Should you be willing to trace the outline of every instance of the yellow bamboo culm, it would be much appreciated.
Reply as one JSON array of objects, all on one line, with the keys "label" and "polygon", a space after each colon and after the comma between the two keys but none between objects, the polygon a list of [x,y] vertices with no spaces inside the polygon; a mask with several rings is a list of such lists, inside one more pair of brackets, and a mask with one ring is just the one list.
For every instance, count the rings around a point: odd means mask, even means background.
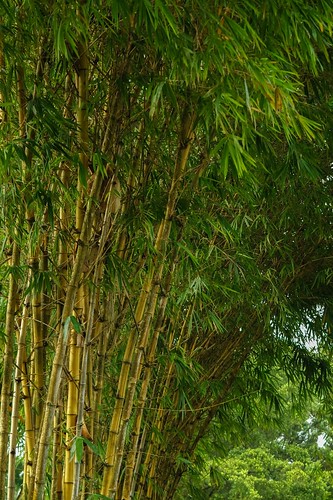
[{"label": "yellow bamboo culm", "polygon": [[[117,388],[115,408],[114,409],[110,426],[109,436],[105,461],[107,469],[104,475],[101,494],[108,495],[113,475],[113,471],[116,454],[116,449],[120,425],[125,396],[132,358],[135,347],[135,342],[137,331],[134,327],[131,332],[127,343]],[[148,277],[144,287],[140,295],[135,315],[135,325],[139,324],[142,320],[148,293],[149,293],[152,285],[152,277]]]},{"label": "yellow bamboo culm", "polygon": [[[10,274],[9,287],[6,314],[5,330],[7,338],[4,355],[2,369],[1,405],[1,408],[5,408],[8,410],[0,412],[0,488],[5,491],[6,478],[7,474],[7,462],[6,458],[8,451],[8,442],[9,414],[8,409],[10,404],[11,382],[12,381],[13,357],[14,352],[13,347],[13,342],[15,327],[15,317],[17,305],[18,291],[18,284],[13,274]],[[12,246],[12,253],[10,263],[13,266],[18,266],[20,259],[20,251],[18,246],[15,241]]]},{"label": "yellow bamboo culm", "polygon": [[32,466],[33,454],[35,443],[35,435],[33,419],[32,400],[31,395],[29,375],[27,371],[26,333],[28,325],[30,310],[30,297],[26,296],[25,301],[18,342],[17,365],[20,371],[21,387],[23,399],[25,434],[25,450],[26,456],[23,483],[23,490],[26,494],[30,486],[32,478]]},{"label": "yellow bamboo culm", "polygon": [[144,374],[139,396],[138,397],[136,413],[134,423],[132,430],[132,446],[129,452],[126,463],[125,474],[122,493],[122,499],[125,500],[132,498],[135,485],[135,470],[138,466],[137,461],[139,450],[138,450],[140,438],[141,425],[149,386],[152,374],[152,367],[154,362],[159,336],[163,328],[166,307],[168,302],[168,297],[174,272],[176,267],[177,259],[177,253],[176,251],[164,285],[164,292],[160,300],[158,312],[156,321],[150,344],[150,348],[145,365]]},{"label": "yellow bamboo culm", "polygon": [[74,482],[74,461],[71,455],[71,449],[74,443],[76,432],[77,411],[80,376],[80,369],[82,346],[82,336],[72,328],[69,337],[69,341],[68,386],[67,404],[66,413],[66,433],[67,431],[66,445],[63,488],[64,498],[72,498]]},{"label": "yellow bamboo culm", "polygon": [[[148,342],[151,322],[155,312],[159,288],[164,270],[164,257],[171,229],[171,221],[175,209],[179,184],[185,169],[193,136],[194,115],[189,109],[185,108],[181,123],[180,140],[173,176],[171,183],[164,217],[159,226],[155,241],[156,257],[149,270],[138,300],[134,321],[135,324],[130,333],[126,348],[119,378],[115,407],[111,422],[105,462],[106,466],[104,472],[101,494],[114,498],[118,487],[118,480],[124,451],[126,432],[133,405],[135,391],[141,372],[141,361]],[[138,336],[138,326],[140,331]]]},{"label": "yellow bamboo culm", "polygon": [[54,434],[53,439],[52,462],[52,483],[51,498],[54,499],[63,498],[63,445],[62,447],[63,439],[63,435],[61,421],[63,408],[60,404],[55,413],[54,419],[53,430]]},{"label": "yellow bamboo culm", "polygon": [[78,180],[78,199],[76,207],[76,230],[80,231],[83,221],[85,208],[84,197],[85,184],[88,178],[89,145],[88,124],[88,113],[87,109],[88,101],[88,86],[89,66],[88,51],[87,44],[79,42],[78,47],[79,58],[76,62],[77,73],[76,78],[77,82],[78,96],[77,123],[79,130],[78,136],[80,148],[79,159],[80,157],[80,162]]},{"label": "yellow bamboo culm", "polygon": [[[34,426],[35,434],[38,435],[42,417],[43,407],[43,399],[45,387],[45,365],[44,330],[42,324],[42,306],[41,308],[42,292],[40,289],[33,289],[31,298],[32,314],[33,349],[32,368],[33,394]],[[37,275],[39,271],[39,252],[37,251],[30,259],[30,265],[33,277]]]}]

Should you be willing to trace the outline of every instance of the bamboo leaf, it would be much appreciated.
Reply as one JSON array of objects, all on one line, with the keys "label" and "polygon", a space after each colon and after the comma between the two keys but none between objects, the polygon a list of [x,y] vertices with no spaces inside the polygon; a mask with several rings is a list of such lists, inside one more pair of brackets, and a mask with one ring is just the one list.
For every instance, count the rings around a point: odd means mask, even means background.
[{"label": "bamboo leaf", "polygon": [[87,170],[83,164],[79,159],[78,161],[78,167],[79,171],[78,173],[80,182],[85,189],[87,188],[88,178],[88,174]]},{"label": "bamboo leaf", "polygon": [[81,331],[81,326],[79,322],[76,317],[72,315],[71,317],[70,315],[70,320],[73,326],[74,330],[78,333],[82,332]]},{"label": "bamboo leaf", "polygon": [[65,343],[67,342],[69,333],[69,329],[71,321],[71,316],[70,316],[66,318],[63,329],[63,339]]},{"label": "bamboo leaf", "polygon": [[99,443],[99,445],[94,444],[93,442],[83,437],[82,437],[84,444],[85,444],[91,449],[93,453],[99,456],[102,456],[103,454],[103,448],[101,445],[101,443]]},{"label": "bamboo leaf", "polygon": [[75,437],[73,443],[71,447],[70,453],[71,461],[76,455],[76,461],[81,462],[83,457],[84,451],[84,438],[80,436],[79,437]]}]

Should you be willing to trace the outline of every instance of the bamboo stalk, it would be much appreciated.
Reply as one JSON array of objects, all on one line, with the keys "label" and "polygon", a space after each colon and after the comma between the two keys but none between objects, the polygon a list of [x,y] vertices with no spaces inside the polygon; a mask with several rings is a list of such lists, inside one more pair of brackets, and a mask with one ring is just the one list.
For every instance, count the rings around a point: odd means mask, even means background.
[{"label": "bamboo stalk", "polygon": [[[99,243],[99,248],[96,256],[94,265],[95,269],[93,278],[89,312],[84,344],[81,370],[78,412],[76,431],[77,437],[81,436],[82,430],[84,423],[83,416],[87,382],[88,355],[90,351],[90,347],[96,313],[98,293],[97,293],[99,284],[102,274],[103,264],[102,257],[109,234],[112,229],[115,219],[120,208],[118,188],[118,182],[111,182],[112,188],[108,196],[107,205],[103,220],[101,237]],[[80,466],[80,461],[76,459],[75,464],[75,485],[73,493],[73,500],[77,499],[79,492]]]},{"label": "bamboo stalk", "polygon": [[141,465],[142,459],[144,452],[147,436],[147,427],[146,424],[142,432],[138,447],[138,451],[134,468],[133,474],[132,487],[131,485],[130,498],[134,497],[137,481],[139,473],[139,469]]},{"label": "bamboo stalk", "polygon": [[5,499],[5,490],[7,467],[8,426],[9,422],[9,414],[8,409],[10,404],[11,394],[12,372],[13,368],[15,319],[17,305],[18,291],[18,285],[14,269],[20,262],[20,251],[16,242],[14,242],[12,248],[12,254],[10,264],[13,270],[9,278],[9,289],[6,314],[5,332],[6,336],[6,340],[3,363],[1,395],[0,430],[0,495]]},{"label": "bamboo stalk", "polygon": [[[87,421],[83,417],[82,436],[89,440],[88,433],[92,440],[94,436],[94,421],[92,413],[93,401],[94,401],[93,386],[93,354],[92,345],[96,332],[96,327],[99,323],[95,315],[95,323],[93,327],[92,336],[88,351],[87,372],[87,383],[86,398],[85,402],[86,406],[86,415],[89,417]],[[89,494],[93,492],[92,487],[93,486],[92,482],[94,475],[94,454],[88,446],[85,446],[85,458],[84,456],[82,471],[77,475],[83,477],[85,481],[81,489],[81,494],[82,500]],[[99,310],[98,306],[100,297],[99,296],[99,289],[97,289],[96,308],[96,315],[99,315]]]},{"label": "bamboo stalk", "polygon": [[45,481],[45,472],[53,420],[55,411],[57,404],[61,380],[61,376],[67,349],[67,340],[64,329],[66,322],[71,315],[73,310],[84,262],[92,228],[91,224],[94,208],[94,204],[92,198],[97,198],[101,185],[101,174],[96,174],[92,189],[91,196],[88,201],[79,241],[78,248],[73,268],[71,279],[69,283],[63,310],[62,319],[62,333],[59,335],[51,373],[44,416],[41,429],[39,446],[37,456],[35,460],[36,465],[35,484],[32,499],[39,500],[42,498]]},{"label": "bamboo stalk", "polygon": [[[78,136],[80,148],[79,158],[80,162],[78,178],[78,198],[76,206],[76,230],[79,234],[81,230],[84,218],[85,208],[84,192],[87,186],[85,184],[88,177],[89,146],[88,123],[88,113],[87,109],[88,101],[88,87],[89,69],[88,46],[86,41],[79,41],[77,45],[78,57],[75,64],[78,95],[78,105],[77,114]],[[67,429],[71,429],[72,434],[76,439],[82,434],[77,432],[80,417],[79,386],[81,383],[82,372],[80,372],[80,356],[70,354],[69,359],[69,371],[76,370],[75,389],[74,385],[68,396]],[[79,474],[77,477],[77,463],[70,456],[70,446],[66,451],[65,474],[64,489],[66,498],[71,498],[76,499],[78,495],[79,481]],[[82,283],[78,290],[78,297],[76,305],[77,316],[81,319],[81,324],[85,324],[88,311],[86,300],[87,289]],[[80,22],[84,22],[84,17],[79,7],[76,12]],[[85,358],[84,345],[83,346],[83,359]],[[73,437],[69,440],[73,443]]]},{"label": "bamboo stalk", "polygon": [[[155,392],[159,390],[159,393],[155,399],[156,401],[156,410],[152,425],[154,430],[149,440],[149,444],[147,448],[143,465],[143,472],[141,475],[138,491],[138,498],[145,494],[151,496],[153,493],[155,474],[158,462],[159,451],[158,450],[159,446],[156,442],[155,436],[162,432],[163,424],[163,416],[168,419],[169,412],[164,409],[160,403],[164,401],[169,390],[174,367],[174,363],[171,361],[165,374],[161,378],[157,378],[159,382],[156,386]],[[168,349],[171,350],[174,336],[175,327],[173,327],[169,336],[169,342]],[[144,489],[146,485],[147,480],[147,490],[144,494]]]},{"label": "bamboo stalk", "polygon": [[[90,346],[91,338],[95,316],[96,302],[96,295],[97,283],[100,273],[100,266],[96,267],[90,303],[90,308],[83,348],[81,369],[78,392],[77,409],[76,436],[78,439],[82,434],[82,428],[84,424],[84,408],[86,392],[87,378],[88,355]],[[80,467],[81,463],[76,454],[75,457],[75,463],[73,460],[73,488],[72,495],[68,497],[76,500],[79,494],[80,478]]]},{"label": "bamboo stalk", "polygon": [[176,256],[174,255],[164,288],[164,293],[161,298],[160,301],[159,309],[148,356],[145,365],[145,372],[141,387],[140,393],[138,398],[135,421],[133,426],[132,435],[132,446],[127,458],[123,488],[122,493],[122,499],[126,500],[131,498],[135,486],[133,482],[134,473],[136,465],[137,453],[140,435],[141,424],[149,386],[151,378],[153,365],[159,336],[162,330],[171,282],[176,265]]},{"label": "bamboo stalk", "polygon": [[[162,432],[163,426],[163,421],[168,419],[170,413],[160,406],[156,413],[153,425],[154,431],[152,434],[146,454],[145,460],[143,465],[144,471],[142,475],[139,487],[139,497],[145,494],[147,498],[152,498],[155,484],[155,475],[158,464],[158,457],[162,456],[161,445],[156,440],[157,435]],[[170,364],[165,383],[163,386],[162,396],[159,400],[163,401],[169,389],[173,366]],[[144,494],[143,492],[146,485],[146,491]]]},{"label": "bamboo stalk", "polygon": [[[45,387],[44,377],[46,360],[45,359],[44,338],[43,334],[44,330],[42,326],[42,318],[41,307],[42,293],[40,289],[37,290],[33,289],[31,296],[32,313],[33,339],[33,360],[32,364],[33,368],[31,373],[32,377],[33,387],[34,428],[36,435],[38,435],[43,411],[43,399]],[[32,271],[32,279],[39,274],[39,249],[31,255],[29,265]]]},{"label": "bamboo stalk", "polygon": [[61,500],[63,497],[63,461],[61,456],[62,448],[62,431],[61,427],[62,411],[62,407],[59,405],[55,412],[54,421],[53,428],[54,426],[54,434],[52,456],[52,479],[51,496],[51,500]]},{"label": "bamboo stalk", "polygon": [[[77,44],[77,49],[78,57],[75,62],[76,74],[76,83],[78,94],[77,114],[78,138],[80,148],[79,157],[80,162],[78,174],[78,182],[77,186],[78,194],[78,199],[76,205],[76,230],[79,235],[82,228],[86,208],[84,192],[87,188],[86,184],[88,176],[88,166],[89,156],[88,152],[89,144],[87,103],[88,105],[88,88],[89,68],[88,49],[87,42],[79,40]],[[74,330],[72,339],[69,349],[69,372],[72,378],[69,383],[68,393],[67,416],[67,423],[66,423],[68,435],[64,473],[64,486],[63,484],[65,498],[76,498],[75,487],[75,464],[71,457],[70,449],[74,439],[78,416],[77,414],[79,397],[80,371],[80,361],[82,346],[79,346],[76,341],[79,337]],[[78,288],[77,299],[75,309],[82,325],[85,323],[85,319],[87,315],[86,302],[86,288],[82,283]],[[84,22],[84,16],[79,6],[77,12],[78,22]]]},{"label": "bamboo stalk", "polygon": [[32,478],[32,464],[35,445],[35,437],[33,417],[33,413],[31,391],[31,385],[30,376],[28,370],[26,346],[24,348],[24,353],[21,376],[22,382],[22,389],[24,413],[25,431],[25,445],[26,449],[25,456],[24,474],[23,483],[23,492],[27,493],[31,484]]},{"label": "bamboo stalk", "polygon": [[[33,289],[31,294],[33,337],[33,349],[34,353],[32,361],[33,400],[34,414],[34,427],[36,434],[38,434],[43,408],[43,403],[45,364],[44,341],[44,329],[42,325],[42,290],[37,290]],[[29,245],[29,266],[32,272],[32,276],[31,283],[35,282],[33,278],[39,273],[39,241],[34,242],[32,236],[35,220],[35,214],[29,203],[25,195],[24,199],[25,203],[25,218],[27,223],[30,238]],[[17,70],[17,90],[19,106],[19,133],[22,140],[28,135],[26,107],[27,103],[24,78],[25,78],[23,66],[19,66]],[[47,38],[43,37],[39,46],[39,55],[36,70],[36,78],[33,91],[33,99],[37,98],[37,84],[42,78],[44,70],[44,44]],[[23,171],[23,180],[26,186],[29,186],[30,180],[30,167],[33,155],[32,148],[25,148],[25,154],[26,160],[22,163]],[[29,131],[29,140],[33,142],[37,131],[32,127]]]},{"label": "bamboo stalk", "polygon": [[[131,330],[127,344],[119,378],[115,409],[112,418],[105,462],[105,468],[101,493],[105,495],[110,495],[113,499],[117,490],[117,485],[123,456],[127,426],[132,409],[136,386],[141,372],[141,361],[147,345],[151,322],[155,311],[158,291],[163,272],[166,247],[171,228],[171,222],[175,208],[179,183],[187,162],[193,135],[194,114],[185,109],[182,119],[180,142],[164,218],[160,223],[155,242],[156,257],[155,262],[149,271],[138,300],[135,316],[135,327]],[[140,339],[136,348],[137,327],[144,318],[142,330],[140,327]],[[146,302],[148,307],[145,315]]]},{"label": "bamboo stalk", "polygon": [[[22,380],[24,380],[24,362],[26,358],[26,332],[29,318],[30,300],[29,296],[27,296],[23,312],[18,339],[18,349],[16,357],[16,364],[12,402],[11,423],[10,435],[9,452],[7,487],[8,500],[13,500],[15,497],[15,477],[17,434],[19,418],[19,406],[21,391]],[[26,441],[27,447],[26,451],[27,455],[31,457],[34,443],[34,433],[31,420],[30,421],[30,430],[29,427],[29,423],[25,419],[26,431]],[[27,484],[27,475],[24,482]]]},{"label": "bamboo stalk", "polygon": [[[198,443],[203,437],[206,432],[209,425],[218,410],[219,406],[224,400],[231,389],[234,381],[240,369],[249,353],[249,350],[246,350],[242,357],[238,360],[227,380],[223,391],[215,401],[213,407],[209,409],[206,418],[204,418],[202,425],[196,426],[199,428],[197,434],[195,435],[191,432],[192,426],[187,427],[187,436],[184,435],[178,446],[174,446],[175,453],[186,454],[190,459],[193,454]],[[173,497],[185,469],[178,468],[178,471],[174,471],[171,473],[167,473],[168,479],[165,483],[165,478],[161,480],[165,486],[163,498],[166,500]],[[171,463],[176,461],[171,459]]]},{"label": "bamboo stalk", "polygon": [[[42,306],[41,313],[41,322],[42,336],[44,344],[44,348],[47,341],[48,332],[48,328],[50,324],[51,310],[52,312],[51,302],[51,298],[48,290],[45,289],[45,285],[43,280],[43,287],[41,293],[41,302]],[[46,229],[42,237],[41,246],[41,259],[40,263],[41,271],[45,275],[49,270],[49,254],[50,236]],[[44,226],[48,228],[49,222],[49,216],[46,210],[44,216]]]},{"label": "bamboo stalk", "polygon": [[116,493],[121,464],[124,452],[124,448],[127,428],[133,404],[136,386],[140,376],[141,368],[141,361],[145,351],[153,315],[155,311],[158,295],[159,285],[155,285],[150,293],[150,299],[145,318],[142,335],[131,365],[130,375],[129,380],[126,397],[123,407],[123,412],[121,417],[120,428],[118,435],[116,457],[114,465],[114,475],[110,485],[109,494],[113,497]]},{"label": "bamboo stalk", "polygon": [[[78,185],[78,200],[76,208],[76,230],[79,232],[82,226],[84,215],[84,197],[83,193],[85,188],[85,181],[88,177],[89,146],[88,123],[88,112],[87,108],[88,104],[88,87],[89,69],[88,46],[86,41],[82,42],[80,40],[77,45],[78,58],[75,62],[78,97],[77,122],[79,133],[78,132],[80,148],[81,149],[79,156],[81,166],[79,166]],[[78,10],[78,18],[82,18],[82,13]]]},{"label": "bamboo stalk", "polygon": [[[12,252],[10,265],[13,269],[9,279],[9,289],[6,314],[6,323],[5,330],[7,338],[5,346],[1,395],[0,432],[0,495],[5,497],[5,487],[7,467],[7,462],[6,458],[7,452],[8,430],[9,417],[8,411],[10,400],[11,378],[13,364],[14,346],[15,317],[18,298],[18,286],[14,268],[20,264],[20,250],[15,240],[12,245]],[[19,122],[19,134],[21,138],[25,138],[26,128],[26,102],[23,71],[20,66],[17,71],[17,90],[19,106],[18,114]],[[10,464],[10,476],[9,481],[13,481],[13,475],[15,472],[15,457]],[[17,424],[14,420],[12,424],[13,439],[15,439]],[[1,50],[2,58],[2,63],[4,64],[3,52]],[[12,490],[12,483],[10,485],[9,495]],[[15,411],[17,415],[17,402]]]},{"label": "bamboo stalk", "polygon": [[67,401],[66,416],[66,434],[67,432],[66,443],[64,473],[63,493],[65,498],[72,498],[74,483],[74,461],[71,456],[71,448],[74,442],[77,417],[77,409],[80,378],[80,361],[83,341],[81,335],[72,328],[69,337],[69,344],[68,348],[69,352],[69,358],[68,369],[69,375]]},{"label": "bamboo stalk", "polygon": [[[128,377],[130,372],[131,361],[135,346],[136,329],[132,329],[128,340],[120,374],[118,381],[118,385],[116,397],[116,402],[111,421],[110,427],[108,444],[106,453],[105,464],[109,471],[104,473],[103,482],[101,493],[105,495],[109,494],[111,484],[116,452],[117,443],[121,419],[124,403]],[[150,290],[152,279],[148,277],[139,298],[134,320],[136,325],[142,320],[145,304],[146,304],[147,296]]]}]

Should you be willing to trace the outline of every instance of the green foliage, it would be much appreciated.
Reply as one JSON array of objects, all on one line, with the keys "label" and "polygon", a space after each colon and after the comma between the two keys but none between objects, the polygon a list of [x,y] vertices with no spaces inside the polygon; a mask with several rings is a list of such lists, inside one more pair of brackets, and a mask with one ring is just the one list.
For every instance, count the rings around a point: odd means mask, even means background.
[{"label": "green foliage", "polygon": [[[295,406],[291,397],[295,387],[282,386],[280,392],[284,397],[284,409],[282,413],[271,410],[266,416],[258,415],[256,423],[247,422],[243,428],[238,427],[237,434],[238,446],[233,447],[230,443],[230,427],[226,421],[215,422],[215,431],[209,434],[200,447],[202,455],[196,459],[185,476],[179,494],[179,498],[213,498],[290,499],[312,498],[327,499],[332,495],[333,460],[332,449],[332,429],[327,419],[329,414],[323,405],[316,400],[312,403],[306,403],[301,410],[299,403]],[[260,402],[255,411],[260,412]]]},{"label": "green foliage", "polygon": [[72,324],[74,330],[78,333],[82,332],[81,331],[81,327],[76,317],[74,316],[68,316],[65,321],[63,329],[63,334],[64,342],[68,342],[67,341],[69,334],[70,325]]},{"label": "green foliage", "polygon": [[[0,134],[0,234],[1,264],[0,341],[14,355],[19,347],[13,331],[6,331],[6,309],[11,283],[18,287],[14,306],[15,328],[20,329],[25,306],[29,316],[24,348],[29,381],[34,375],[37,352],[44,351],[43,389],[30,385],[35,400],[48,401],[44,390],[57,366],[53,363],[57,342],[68,342],[70,327],[83,338],[91,318],[92,330],[88,346],[89,371],[85,409],[92,412],[100,443],[106,444],[119,386],[120,373],[129,367],[131,391],[124,381],[127,432],[119,483],[121,490],[126,459],[134,442],[130,434],[142,407],[143,419],[139,426],[140,449],[136,472],[145,494],[148,487],[170,499],[182,474],[193,465],[193,451],[211,423],[222,421],[225,451],[248,431],[282,417],[289,399],[278,390],[283,376],[296,387],[293,397],[301,405],[315,394],[328,399],[332,389],[330,350],[332,346],[332,90],[332,0],[304,2],[293,0],[260,1],[174,0],[100,0],[81,2],[31,0],[22,2],[0,2],[0,83],[2,127]],[[196,486],[209,498],[274,498],[312,494],[325,499],[330,471],[326,475],[308,449],[293,448],[274,450],[260,443],[252,449],[238,449],[225,458],[208,458]],[[99,499],[103,451],[83,438],[75,438],[72,450],[82,460],[86,444],[93,453],[96,473],[86,491]],[[60,397],[66,398],[66,385],[71,375],[65,355]],[[85,256],[76,284],[71,282],[81,245]],[[80,216],[86,214],[93,207],[84,234],[80,234]],[[80,95],[79,84],[87,71],[87,100]],[[13,246],[20,248],[20,264],[10,263]],[[73,305],[62,319],[64,303],[74,293]],[[154,458],[163,457],[152,479]],[[100,180],[100,192],[91,192],[96,179]],[[299,490],[292,489],[295,475],[299,475]],[[138,380],[133,367],[140,356]],[[34,299],[34,305],[24,305],[28,295]],[[87,55],[87,69],[79,66]],[[45,409],[62,406],[55,401]],[[133,392],[133,409],[127,401]],[[87,120],[78,120],[79,109]],[[40,329],[43,339],[34,338]]]}]

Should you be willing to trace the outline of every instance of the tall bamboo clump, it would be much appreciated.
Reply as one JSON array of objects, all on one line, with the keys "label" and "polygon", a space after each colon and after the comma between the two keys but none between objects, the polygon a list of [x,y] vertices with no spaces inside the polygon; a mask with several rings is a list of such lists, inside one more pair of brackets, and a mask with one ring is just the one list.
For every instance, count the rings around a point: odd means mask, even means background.
[{"label": "tall bamboo clump", "polygon": [[[292,357],[298,342],[286,347],[281,338],[289,339],[309,317],[309,310],[327,315],[331,293],[332,243],[325,229],[331,191],[323,147],[317,147],[316,136],[324,127],[312,120],[310,102],[319,96],[313,90],[319,70],[314,53],[328,55],[332,22],[329,2],[281,19],[279,9],[231,2],[222,7],[214,2],[122,2],[103,0],[93,2],[56,0],[46,7],[43,2],[4,2],[0,8],[1,188],[1,308],[3,363],[1,369],[0,452],[0,498],[82,499],[96,493],[119,500],[172,498],[198,444],[213,419],[228,411],[227,399],[239,398],[247,371],[267,342],[281,358]],[[322,171],[312,167],[311,154],[320,159]],[[316,321],[318,340],[326,323]],[[259,390],[255,382],[245,388],[251,394]],[[307,72],[306,93],[300,97]]]}]

